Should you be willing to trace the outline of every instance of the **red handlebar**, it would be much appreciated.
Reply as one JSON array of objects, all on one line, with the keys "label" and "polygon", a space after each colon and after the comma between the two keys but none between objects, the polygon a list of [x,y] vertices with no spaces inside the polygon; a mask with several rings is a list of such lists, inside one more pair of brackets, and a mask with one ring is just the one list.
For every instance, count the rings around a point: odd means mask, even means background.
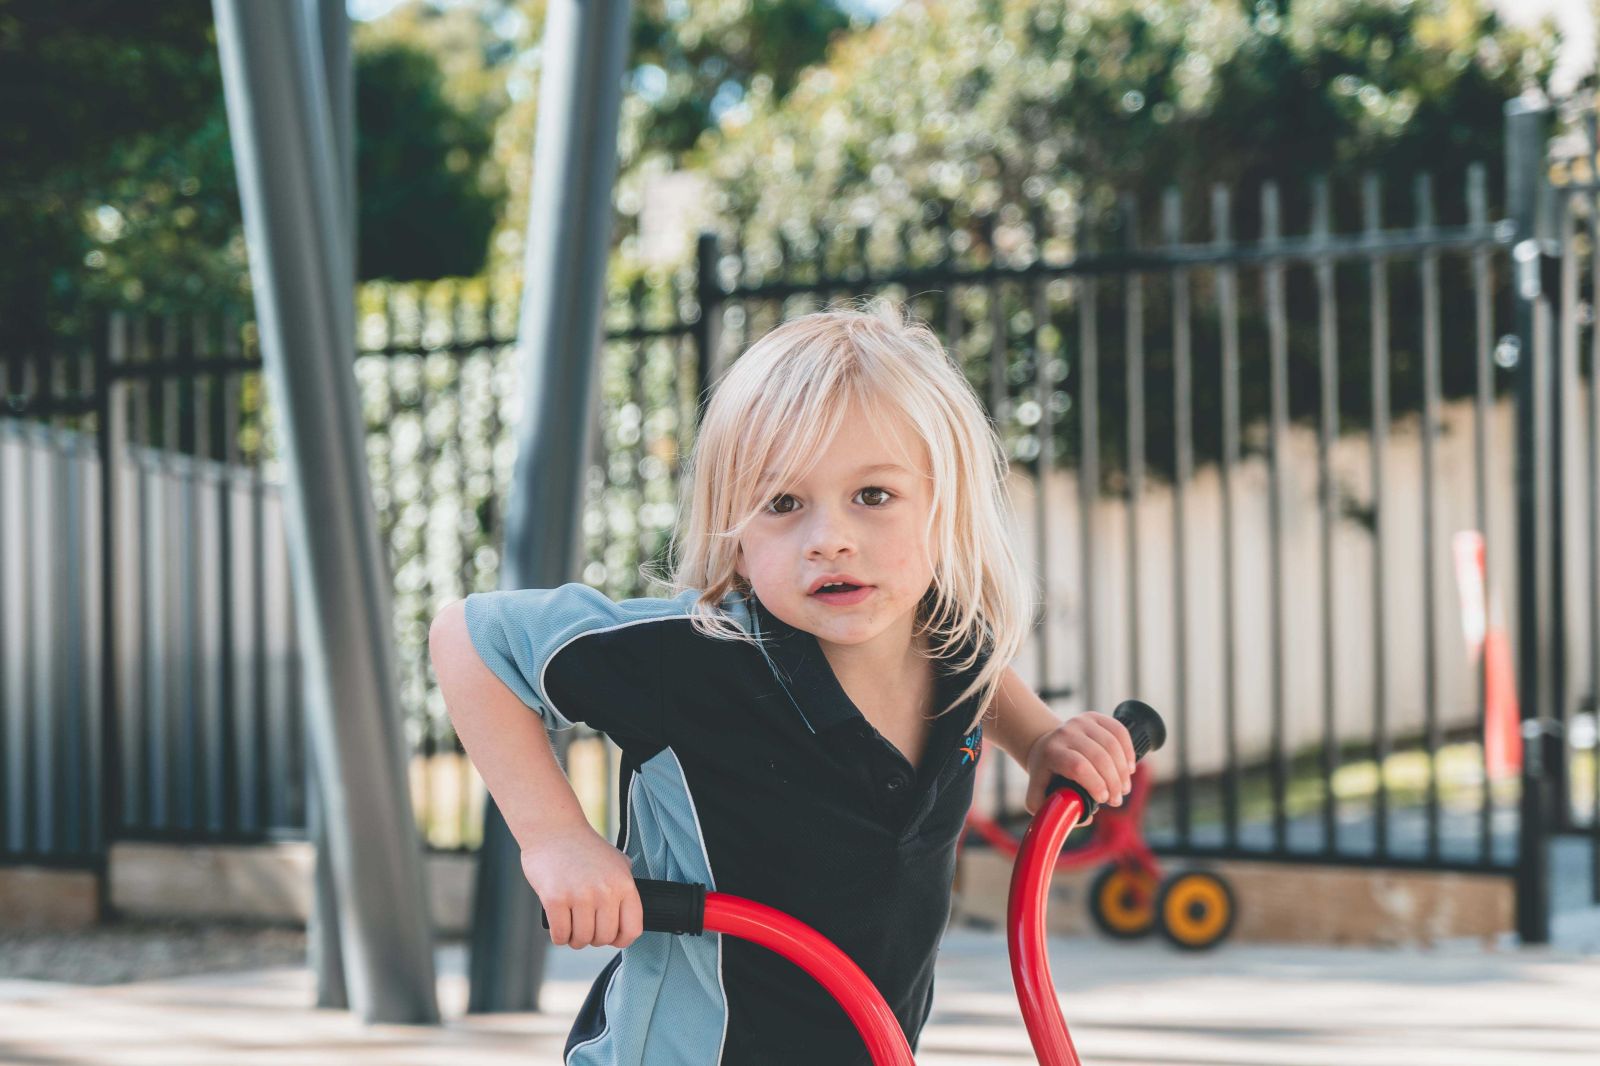
[{"label": "red handlebar", "polygon": [[1048,959],[1046,917],[1053,869],[1067,836],[1085,814],[1083,797],[1070,787],[1052,793],[1030,823],[1014,864],[1008,899],[1008,947],[1015,988],[1029,1036],[1041,1066],[1081,1066],[1056,997]]},{"label": "red handlebar", "polygon": [[899,1022],[871,981],[844,952],[812,928],[782,912],[747,899],[716,893],[706,894],[705,930],[735,935],[775,951],[802,967],[837,999],[859,1031],[876,1066],[915,1066],[911,1051]]},{"label": "red handlebar", "polygon": [[[1098,805],[1075,783],[1056,776],[1051,783],[1047,799],[1031,821],[1015,860],[1008,898],[1008,946],[1015,988],[1030,1039],[1041,1066],[1082,1066],[1072,1042],[1055,993],[1048,960],[1046,919],[1052,873],[1067,837],[1080,820],[1093,814]],[[1127,700],[1117,707],[1112,715],[1128,729],[1137,761],[1164,744],[1167,729],[1157,713],[1141,701]]]}]

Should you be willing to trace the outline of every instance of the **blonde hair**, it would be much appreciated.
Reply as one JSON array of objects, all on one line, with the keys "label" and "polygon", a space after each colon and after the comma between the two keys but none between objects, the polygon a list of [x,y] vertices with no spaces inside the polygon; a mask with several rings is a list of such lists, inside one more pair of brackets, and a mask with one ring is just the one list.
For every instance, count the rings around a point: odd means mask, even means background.
[{"label": "blonde hair", "polygon": [[764,471],[774,471],[780,484],[802,477],[832,440],[852,400],[873,411],[897,411],[924,443],[931,458],[932,500],[926,532],[934,565],[934,583],[918,608],[914,635],[928,634],[929,658],[951,661],[954,669],[968,671],[984,652],[990,657],[978,675],[939,715],[977,694],[975,724],[990,704],[1004,672],[1020,651],[1035,608],[1033,584],[1014,549],[1012,518],[1005,483],[1009,466],[1001,441],[966,377],[932,332],[895,301],[879,297],[860,308],[835,308],[799,317],[768,332],[729,367],[713,389],[684,478],[688,493],[673,540],[677,563],[669,585],[677,592],[700,590],[691,610],[692,624],[706,636],[757,643],[720,606],[730,591],[750,595],[750,585],[735,571],[740,531],[766,506]]}]

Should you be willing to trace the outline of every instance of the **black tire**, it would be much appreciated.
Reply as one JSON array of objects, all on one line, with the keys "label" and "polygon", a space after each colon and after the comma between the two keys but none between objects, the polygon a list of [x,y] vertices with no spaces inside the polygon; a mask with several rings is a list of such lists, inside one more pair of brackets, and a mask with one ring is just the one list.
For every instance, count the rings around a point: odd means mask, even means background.
[{"label": "black tire", "polygon": [[[1154,878],[1136,868],[1113,864],[1102,868],[1091,882],[1088,899],[1090,915],[1098,929],[1112,939],[1133,940],[1147,936],[1157,925],[1155,905],[1157,885]],[[1141,901],[1138,885],[1134,879],[1145,879]]]},{"label": "black tire", "polygon": [[1163,882],[1157,895],[1155,908],[1158,926],[1164,938],[1177,947],[1190,951],[1202,951],[1212,948],[1226,938],[1233,926],[1237,915],[1237,906],[1231,889],[1223,879],[1207,871],[1190,870],[1172,875]]}]

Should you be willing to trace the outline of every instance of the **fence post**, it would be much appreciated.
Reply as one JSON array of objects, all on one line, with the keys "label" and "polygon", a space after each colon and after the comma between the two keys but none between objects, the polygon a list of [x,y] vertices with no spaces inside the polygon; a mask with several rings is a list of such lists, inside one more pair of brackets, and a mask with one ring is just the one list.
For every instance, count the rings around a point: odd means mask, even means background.
[{"label": "fence post", "polygon": [[1514,249],[1516,367],[1517,651],[1518,696],[1521,709],[1524,742],[1515,887],[1517,932],[1523,944],[1548,943],[1550,934],[1548,725],[1551,714],[1549,676],[1545,668],[1551,637],[1551,590],[1549,389],[1543,388],[1550,360],[1551,328],[1550,286],[1546,277],[1549,235],[1541,211],[1547,191],[1544,159],[1550,107],[1542,94],[1533,93],[1506,102],[1507,211],[1517,239]]},{"label": "fence post", "polygon": [[700,314],[693,327],[696,344],[696,399],[694,417],[697,431],[708,399],[708,391],[713,370],[714,350],[718,334],[715,323],[723,295],[718,276],[718,260],[720,256],[717,235],[711,232],[702,232],[697,239],[697,262],[696,296]]},{"label": "fence post", "polygon": [[115,366],[126,358],[128,323],[123,312],[115,312],[97,325],[93,381],[100,480],[100,672],[98,773],[92,776],[99,790],[96,814],[97,831],[90,834],[89,848],[94,856],[97,921],[106,921],[112,917],[109,861],[111,847],[118,835],[123,787],[122,740],[120,728],[117,649],[118,577],[115,564],[118,550],[116,512],[118,497],[116,479],[122,467],[122,452],[126,439],[125,408]]}]

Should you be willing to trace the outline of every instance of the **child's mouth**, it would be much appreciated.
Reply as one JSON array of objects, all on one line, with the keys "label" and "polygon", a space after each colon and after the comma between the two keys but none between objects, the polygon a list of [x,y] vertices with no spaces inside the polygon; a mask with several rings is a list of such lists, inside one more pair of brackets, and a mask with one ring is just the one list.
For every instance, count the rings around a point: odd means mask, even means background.
[{"label": "child's mouth", "polygon": [[812,595],[823,602],[838,606],[848,606],[864,600],[873,591],[873,586],[866,586],[844,585],[820,589]]}]

